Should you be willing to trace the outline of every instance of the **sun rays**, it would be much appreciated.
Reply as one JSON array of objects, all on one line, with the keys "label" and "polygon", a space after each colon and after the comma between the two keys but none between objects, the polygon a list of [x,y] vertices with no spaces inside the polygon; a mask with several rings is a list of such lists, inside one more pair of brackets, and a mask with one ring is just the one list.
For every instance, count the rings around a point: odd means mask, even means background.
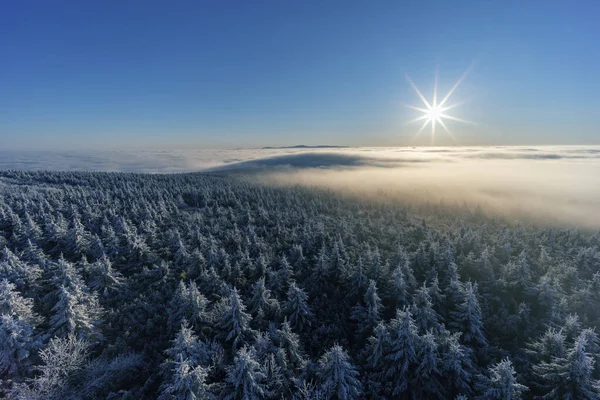
[{"label": "sun rays", "polygon": [[447,134],[454,140],[456,140],[444,120],[448,120],[458,122],[469,124],[473,124],[473,122],[456,117],[447,113],[450,110],[462,104],[463,103],[455,103],[447,106],[447,102],[451,96],[465,78],[470,70],[470,67],[459,79],[442,99],[438,103],[438,73],[435,74],[433,97],[429,102],[409,76],[405,75],[408,82],[423,103],[422,107],[411,105],[406,106],[423,114],[408,123],[413,123],[423,121],[422,125],[415,135],[415,139],[426,129],[428,125],[431,125],[431,136],[432,144],[435,140],[436,125],[440,125]]}]

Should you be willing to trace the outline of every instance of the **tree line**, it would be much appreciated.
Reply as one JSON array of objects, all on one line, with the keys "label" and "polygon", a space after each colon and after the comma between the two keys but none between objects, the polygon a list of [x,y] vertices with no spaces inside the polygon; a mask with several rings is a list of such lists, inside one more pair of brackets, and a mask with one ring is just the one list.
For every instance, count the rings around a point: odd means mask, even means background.
[{"label": "tree line", "polygon": [[600,235],[572,228],[546,227],[488,217],[476,210],[361,200],[310,187],[274,187],[235,175],[203,174],[153,175],[113,173],[0,171],[0,393],[11,399],[213,399],[384,399],[600,399],[599,342],[595,329],[600,319]]}]

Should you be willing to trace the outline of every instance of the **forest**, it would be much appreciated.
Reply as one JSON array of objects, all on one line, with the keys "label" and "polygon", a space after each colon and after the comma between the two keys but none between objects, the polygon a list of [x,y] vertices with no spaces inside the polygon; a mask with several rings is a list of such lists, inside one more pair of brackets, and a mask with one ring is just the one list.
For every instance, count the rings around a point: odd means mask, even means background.
[{"label": "forest", "polygon": [[215,173],[153,174],[88,172],[0,171],[0,398],[19,399],[464,399],[600,399],[600,343],[596,329],[600,321],[600,233],[568,226],[552,226],[491,216],[478,208],[369,199],[299,185],[275,186],[242,174]]}]

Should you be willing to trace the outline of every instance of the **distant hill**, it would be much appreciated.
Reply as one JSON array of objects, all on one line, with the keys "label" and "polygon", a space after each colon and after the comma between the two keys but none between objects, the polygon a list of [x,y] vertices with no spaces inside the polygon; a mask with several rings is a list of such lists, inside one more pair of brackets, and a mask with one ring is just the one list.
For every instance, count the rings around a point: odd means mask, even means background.
[{"label": "distant hill", "polygon": [[288,146],[274,147],[269,146],[265,147],[262,147],[262,149],[310,149],[329,148],[349,148],[349,146],[345,146],[325,145],[317,145],[313,146],[307,145],[296,145],[292,146]]}]

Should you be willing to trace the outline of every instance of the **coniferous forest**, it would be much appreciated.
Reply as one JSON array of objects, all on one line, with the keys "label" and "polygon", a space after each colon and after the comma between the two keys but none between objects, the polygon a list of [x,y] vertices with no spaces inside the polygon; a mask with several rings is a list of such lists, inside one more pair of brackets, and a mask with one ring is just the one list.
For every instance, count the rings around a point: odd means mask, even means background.
[{"label": "coniferous forest", "polygon": [[0,182],[0,397],[13,399],[600,399],[600,343],[595,329],[600,321],[600,234],[572,228],[544,226],[488,216],[476,209],[372,200],[301,186],[272,186],[245,177],[222,174],[153,175],[113,173],[1,171]]}]

